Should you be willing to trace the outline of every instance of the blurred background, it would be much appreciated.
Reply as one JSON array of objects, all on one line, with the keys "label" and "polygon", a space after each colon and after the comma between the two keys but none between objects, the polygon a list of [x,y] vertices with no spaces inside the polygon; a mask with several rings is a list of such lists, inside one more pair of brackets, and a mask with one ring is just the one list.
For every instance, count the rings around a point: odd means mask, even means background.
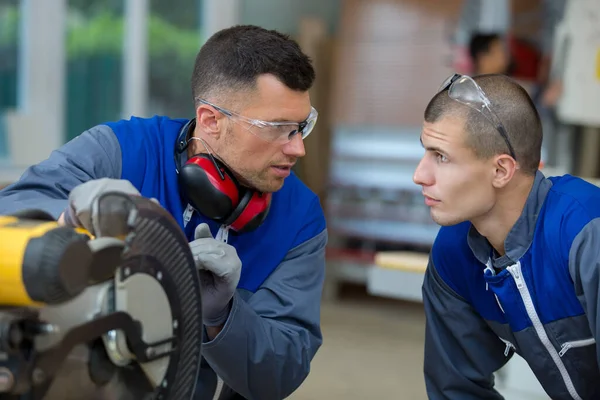
[{"label": "blurred background", "polygon": [[[438,230],[411,176],[422,153],[419,138],[424,107],[450,73],[507,73],[520,81],[534,100],[544,120],[543,172],[547,175],[571,173],[595,182],[600,174],[600,0],[135,0],[0,0],[0,185],[15,181],[27,166],[45,159],[51,151],[97,123],[124,118],[159,114],[188,119],[194,113],[189,84],[195,55],[205,39],[217,30],[236,24],[254,24],[289,33],[313,59],[318,78],[310,96],[320,113],[319,125],[306,141],[307,155],[297,166],[297,174],[320,196],[327,215],[330,237],[322,318],[325,342],[314,362],[311,375],[291,398],[300,400],[317,399],[426,398],[422,374],[424,323],[420,289],[429,249]],[[547,399],[523,361],[516,355],[497,375],[497,386],[508,399]]]}]

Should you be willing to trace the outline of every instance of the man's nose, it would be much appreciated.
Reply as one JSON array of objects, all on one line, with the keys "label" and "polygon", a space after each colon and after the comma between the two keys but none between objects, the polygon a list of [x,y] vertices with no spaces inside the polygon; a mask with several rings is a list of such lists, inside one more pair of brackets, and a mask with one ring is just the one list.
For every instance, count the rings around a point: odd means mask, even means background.
[{"label": "man's nose", "polygon": [[413,182],[418,185],[423,186],[431,186],[433,183],[433,175],[427,165],[427,160],[423,157],[417,166],[413,175]]},{"label": "man's nose", "polygon": [[306,153],[305,148],[301,134],[295,134],[290,141],[283,145],[283,153],[289,156],[297,157],[298,158],[303,157]]}]

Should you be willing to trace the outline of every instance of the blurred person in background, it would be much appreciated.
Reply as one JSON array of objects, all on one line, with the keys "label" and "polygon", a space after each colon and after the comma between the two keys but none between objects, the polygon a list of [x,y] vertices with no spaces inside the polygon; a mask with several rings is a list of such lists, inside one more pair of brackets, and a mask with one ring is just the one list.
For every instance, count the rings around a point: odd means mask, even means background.
[{"label": "blurred person in background", "polygon": [[544,90],[542,99],[543,105],[554,110],[559,124],[559,134],[568,137],[567,147],[576,144],[574,132],[581,137],[579,148],[569,149],[568,154],[575,154],[574,159],[567,163],[567,172],[591,178],[600,177],[600,162],[597,157],[600,150],[600,71],[600,0],[554,1],[549,4],[554,5],[555,13],[563,17],[557,17],[552,38],[552,55],[547,87]]},{"label": "blurred person in background", "polygon": [[494,387],[494,375],[516,352],[526,361],[549,396],[554,399],[600,399],[600,354],[595,344],[600,338],[600,262],[597,254],[600,243],[600,188],[571,175],[548,178],[538,169],[541,155],[542,127],[538,113],[526,90],[505,75],[468,76],[454,75],[446,80],[425,110],[421,141],[426,151],[414,173],[414,182],[420,185],[433,220],[441,226],[431,251],[423,285],[423,295],[426,318],[424,373],[429,399],[503,399]]},{"label": "blurred person in background", "polygon": [[320,324],[320,304],[325,268],[326,225],[319,199],[292,173],[292,167],[305,153],[303,139],[313,130],[318,116],[308,94],[316,76],[311,61],[294,41],[280,33],[253,26],[235,26],[216,33],[199,49],[190,83],[196,113],[192,119],[174,119],[159,116],[110,122],[93,127],[52,153],[49,158],[29,168],[17,182],[0,191],[0,215],[27,209],[41,209],[68,225],[85,227],[92,232],[92,203],[102,193],[116,191],[153,198],[169,211],[186,234],[200,274],[204,328],[204,343],[196,397],[203,399],[242,399],[281,400],[294,392],[309,374],[311,361],[322,343]]},{"label": "blurred person in background", "polygon": [[472,60],[474,71],[474,75],[491,74],[507,74],[509,71],[510,57],[503,39],[498,33],[476,33],[472,35],[469,44],[469,53]]},{"label": "blurred person in background", "polygon": [[[556,34],[557,28],[563,19],[566,6],[568,0],[542,0],[542,11],[543,15],[540,36],[540,45],[542,53],[542,60],[538,78],[543,90],[542,105],[548,107],[555,107],[562,91],[562,86],[561,77],[564,66],[564,38],[558,38]],[[555,54],[556,50],[560,50],[560,54]],[[561,31],[558,35],[564,35]]]}]

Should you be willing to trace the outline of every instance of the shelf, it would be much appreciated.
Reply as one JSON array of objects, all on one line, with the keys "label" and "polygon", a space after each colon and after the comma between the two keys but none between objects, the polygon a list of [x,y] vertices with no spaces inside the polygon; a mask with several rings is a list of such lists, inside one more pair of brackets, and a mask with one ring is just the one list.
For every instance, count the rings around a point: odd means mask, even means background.
[{"label": "shelf", "polygon": [[373,160],[384,161],[389,163],[406,162],[416,165],[422,156],[424,151],[420,143],[420,128],[386,127],[363,126],[351,127],[337,126],[334,131],[332,142],[332,158]]},{"label": "shelf", "polygon": [[368,269],[367,278],[367,290],[371,295],[395,299],[415,301],[422,302],[422,295],[421,291],[423,282],[424,274],[420,273],[411,272],[395,269],[384,268],[377,266],[372,266]]},{"label": "shelf", "polygon": [[375,258],[375,252],[359,249],[344,248],[338,247],[328,246],[326,250],[326,259],[332,261],[344,262],[348,262],[363,265],[370,265],[374,262]]},{"label": "shelf", "polygon": [[365,240],[376,240],[384,242],[388,242],[410,244],[421,246],[430,246],[432,245],[439,230],[439,226],[434,224],[427,225],[423,224],[388,221],[359,220],[330,218],[328,221],[328,228],[333,234],[344,235]]},{"label": "shelf", "polygon": [[371,161],[362,163],[354,161],[350,161],[332,161],[330,171],[330,176],[329,180],[331,185],[340,186],[372,188],[377,188],[389,190],[410,190],[421,191],[420,186],[416,185],[412,180],[416,164],[412,165],[396,165],[383,162],[377,162]]},{"label": "shelf", "polygon": [[423,207],[408,204],[396,204],[392,205],[384,203],[362,204],[342,204],[330,202],[327,207],[327,214],[330,218],[334,218],[340,220],[346,219],[379,221],[390,222],[396,222],[400,224],[425,224],[429,225],[430,217],[429,211],[424,204]]}]

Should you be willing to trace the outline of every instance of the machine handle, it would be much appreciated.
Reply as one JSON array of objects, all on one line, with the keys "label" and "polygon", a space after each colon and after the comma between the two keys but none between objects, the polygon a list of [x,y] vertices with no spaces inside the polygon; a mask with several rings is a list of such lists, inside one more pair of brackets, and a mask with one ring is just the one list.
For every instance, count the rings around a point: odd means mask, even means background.
[{"label": "machine handle", "polygon": [[46,304],[59,304],[74,298],[89,286],[93,256],[92,252],[88,245],[89,237],[69,227],[57,227],[38,237],[31,238],[26,247],[22,264],[22,276],[23,284],[29,296],[33,301]]}]

